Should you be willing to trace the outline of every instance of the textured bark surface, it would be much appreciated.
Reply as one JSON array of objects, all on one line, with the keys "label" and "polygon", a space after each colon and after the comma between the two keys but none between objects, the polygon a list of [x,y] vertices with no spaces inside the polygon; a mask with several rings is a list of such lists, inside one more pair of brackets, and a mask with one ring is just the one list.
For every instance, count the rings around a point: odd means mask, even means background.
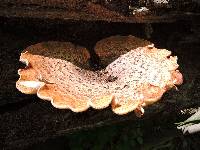
[{"label": "textured bark surface", "polygon": [[95,43],[101,39],[113,35],[127,35],[132,34],[139,37],[145,38],[145,25],[119,23],[85,22],[67,22],[42,20],[34,19],[34,20],[1,18],[0,31],[0,65],[1,63],[0,77],[0,147],[6,148],[22,148],[38,142],[44,141],[47,139],[67,134],[74,131],[92,128],[108,124],[112,124],[129,120],[142,121],[144,119],[151,120],[159,117],[161,118],[175,114],[181,117],[180,110],[187,108],[196,107],[200,106],[200,67],[199,62],[200,56],[198,53],[200,48],[199,25],[198,20],[193,20],[193,22],[178,22],[167,24],[152,24],[153,32],[149,40],[154,43],[157,47],[170,49],[173,54],[179,57],[180,70],[183,74],[184,78],[184,84],[180,86],[179,91],[171,91],[165,94],[160,102],[152,106],[145,109],[147,113],[140,119],[135,117],[134,112],[124,116],[115,115],[110,109],[98,110],[89,109],[88,111],[81,113],[74,113],[69,110],[59,110],[54,108],[47,102],[39,100],[35,95],[25,95],[17,91],[15,87],[15,83],[18,78],[17,70],[22,67],[19,61],[19,57],[22,50],[28,46],[39,42],[52,40],[63,41],[70,41],[88,48],[94,57],[93,47]]},{"label": "textured bark surface", "polygon": [[29,0],[31,1],[23,0],[18,1],[14,0],[2,0],[0,3],[0,16],[8,17],[37,18],[48,19],[71,20],[99,21],[120,22],[144,22],[148,23],[153,22],[170,22],[182,19],[189,20],[191,19],[191,17],[199,16],[200,11],[200,6],[198,1],[192,0],[150,0],[117,0],[113,1],[101,0],[43,0]]}]

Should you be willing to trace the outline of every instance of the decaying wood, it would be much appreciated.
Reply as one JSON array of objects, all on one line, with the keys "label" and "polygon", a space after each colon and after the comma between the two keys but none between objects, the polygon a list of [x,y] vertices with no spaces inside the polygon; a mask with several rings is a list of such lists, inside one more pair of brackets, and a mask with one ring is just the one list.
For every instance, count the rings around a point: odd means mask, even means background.
[{"label": "decaying wood", "polygon": [[147,1],[143,0],[134,1],[136,0],[129,1],[127,0],[123,1],[119,0],[115,1],[89,0],[45,0],[32,0],[28,1],[24,0],[19,1],[11,0],[4,0],[0,2],[0,16],[11,18],[10,17],[34,18],[49,19],[72,20],[98,21],[121,22],[128,22],[133,23],[138,22],[142,23],[159,22],[170,22],[182,19],[187,20],[191,17],[199,16],[200,7],[198,2],[190,0],[156,0],[158,1],[151,0]]},{"label": "decaying wood", "polygon": [[[114,115],[110,108],[103,110],[97,110],[89,109],[88,111],[80,113],[74,113],[69,110],[59,110],[52,107],[49,103],[40,100],[35,96],[21,94],[15,87],[15,83],[18,78],[17,71],[20,67],[19,58],[21,51],[28,46],[40,42],[54,39],[64,41],[70,39],[76,43],[80,43],[80,38],[83,43],[94,43],[110,35],[116,34],[115,30],[123,29],[125,24],[117,26],[112,32],[113,26],[105,23],[103,33],[102,30],[102,26],[98,24],[94,25],[95,30],[81,28],[81,30],[79,25],[70,32],[68,32],[68,28],[61,28],[62,25],[56,25],[57,32],[52,32],[47,28],[43,28],[28,26],[35,23],[31,21],[29,25],[20,25],[15,22],[10,24],[6,21],[1,25],[0,36],[0,49],[1,47],[0,59],[1,68],[0,77],[0,146],[4,148],[20,148],[55,137],[68,134],[68,133],[80,130],[92,128],[109,124],[131,120],[140,121],[144,119],[160,119],[171,114],[182,115],[180,110],[191,107],[196,107],[200,106],[200,81],[199,72],[200,68],[199,63],[200,55],[198,55],[199,47],[199,30],[193,30],[194,33],[190,33],[184,28],[180,30],[180,24],[159,25],[159,30],[155,24],[154,28],[154,32],[157,32],[151,40],[153,41],[161,47],[170,49],[172,53],[178,56],[178,62],[180,65],[180,70],[184,77],[184,84],[178,87],[179,91],[172,91],[165,94],[160,102],[146,109],[146,113],[143,118],[139,119],[135,117],[133,113],[123,116]],[[138,30],[132,24],[127,30],[123,30],[124,33],[130,33],[127,31]],[[90,27],[90,23],[84,26]],[[63,24],[67,27],[72,27],[65,24]],[[174,32],[173,28],[179,31]],[[78,32],[83,32],[83,34],[77,33]],[[173,29],[169,29],[171,25]],[[87,34],[87,38],[83,36]],[[77,35],[74,37],[74,32]],[[93,38],[98,36],[98,38]]]}]

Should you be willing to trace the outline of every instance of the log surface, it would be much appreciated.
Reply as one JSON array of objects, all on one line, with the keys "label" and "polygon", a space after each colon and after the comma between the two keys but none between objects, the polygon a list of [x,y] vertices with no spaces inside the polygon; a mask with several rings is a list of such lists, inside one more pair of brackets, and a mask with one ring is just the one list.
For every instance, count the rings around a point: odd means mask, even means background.
[{"label": "log surface", "polygon": [[89,0],[42,0],[29,0],[31,1],[23,0],[18,1],[14,0],[1,0],[0,5],[0,16],[11,18],[13,17],[30,18],[52,19],[67,20],[74,20],[97,21],[120,22],[125,22],[134,23],[138,22],[141,23],[164,22],[171,22],[182,19],[189,20],[193,17],[200,15],[200,5],[198,1],[192,0],[160,0],[156,1],[152,0],[147,1],[143,0],[133,0],[129,1],[127,0],[123,1],[119,0],[115,1]]}]

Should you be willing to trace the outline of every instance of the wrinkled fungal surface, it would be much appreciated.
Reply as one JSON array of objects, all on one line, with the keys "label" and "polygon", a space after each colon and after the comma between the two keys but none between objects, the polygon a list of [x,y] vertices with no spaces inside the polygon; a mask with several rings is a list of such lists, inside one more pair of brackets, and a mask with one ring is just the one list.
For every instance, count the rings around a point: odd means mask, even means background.
[{"label": "wrinkled fungal surface", "polygon": [[[75,59],[70,54],[67,59],[52,57],[45,55],[44,54],[53,52],[50,48],[43,49],[41,45],[47,44],[52,45],[56,44],[56,42],[50,42],[48,43],[42,43],[34,45],[24,50],[21,55],[20,60],[21,61],[26,63],[27,67],[23,69],[19,69],[18,73],[20,77],[16,84],[17,89],[26,94],[37,94],[39,98],[50,101],[54,107],[62,109],[70,109],[75,112],[81,112],[86,110],[90,107],[97,109],[102,109],[109,106],[111,104],[113,112],[117,114],[125,114],[134,110],[138,116],[144,113],[143,107],[153,103],[160,99],[164,92],[182,83],[182,74],[177,70],[178,66],[176,56],[172,56],[170,51],[163,49],[158,49],[151,45],[144,46],[131,49],[117,58],[101,71],[93,71],[82,68],[71,62],[76,61],[80,64],[87,64],[87,60],[90,56],[86,49],[76,50],[76,47],[69,49],[67,45],[73,45],[69,42],[65,47],[66,55],[70,53],[76,55]],[[37,54],[33,52],[37,50]],[[57,46],[61,45],[57,43]],[[41,50],[44,53],[40,53]]]}]

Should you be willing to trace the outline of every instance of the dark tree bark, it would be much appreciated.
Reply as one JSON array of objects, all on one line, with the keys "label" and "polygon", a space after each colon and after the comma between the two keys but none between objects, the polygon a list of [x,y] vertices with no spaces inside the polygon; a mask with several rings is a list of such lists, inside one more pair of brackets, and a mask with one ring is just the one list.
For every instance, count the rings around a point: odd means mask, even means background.
[{"label": "dark tree bark", "polygon": [[191,19],[191,17],[199,16],[200,11],[200,7],[198,1],[192,0],[160,0],[156,1],[152,0],[147,1],[143,0],[120,0],[114,1],[92,0],[44,0],[29,0],[31,1],[22,0],[18,1],[14,0],[4,0],[0,2],[0,16],[9,17],[35,18],[48,19],[73,20],[97,21],[122,22],[127,22],[134,23],[138,22],[141,23],[164,22],[170,22],[182,19],[189,20]]}]

